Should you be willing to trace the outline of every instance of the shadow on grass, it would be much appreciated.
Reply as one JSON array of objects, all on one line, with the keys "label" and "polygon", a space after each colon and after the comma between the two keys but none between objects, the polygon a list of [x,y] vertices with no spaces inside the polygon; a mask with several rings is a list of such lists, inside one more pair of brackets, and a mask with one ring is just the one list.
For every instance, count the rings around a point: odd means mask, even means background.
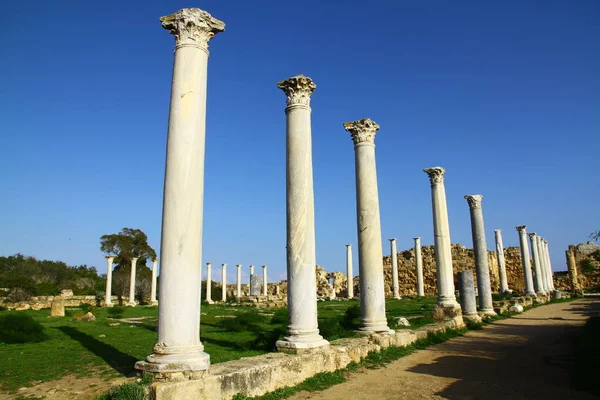
[{"label": "shadow on grass", "polygon": [[80,331],[72,327],[63,326],[57,328],[73,339],[79,342],[87,349],[102,359],[112,368],[118,372],[126,376],[131,376],[135,375],[134,365],[139,359],[124,353],[114,347],[104,343],[87,334]]}]

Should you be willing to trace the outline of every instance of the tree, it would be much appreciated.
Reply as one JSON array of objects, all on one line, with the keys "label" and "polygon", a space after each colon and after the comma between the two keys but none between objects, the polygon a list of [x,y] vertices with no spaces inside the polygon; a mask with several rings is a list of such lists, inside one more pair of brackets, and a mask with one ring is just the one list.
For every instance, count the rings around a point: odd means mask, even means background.
[{"label": "tree", "polygon": [[136,265],[136,294],[140,300],[142,300],[149,297],[151,284],[151,271],[147,264],[148,260],[153,261],[157,256],[155,250],[148,244],[146,234],[139,229],[123,228],[120,233],[103,235],[100,239],[100,247],[101,251],[108,255],[114,256],[114,272],[113,276],[114,282],[113,287],[117,295],[128,295],[131,269],[131,259],[137,257],[138,259]]},{"label": "tree", "polygon": [[598,230],[596,231],[591,233],[589,236],[591,239],[597,242],[600,241],[600,230]]}]

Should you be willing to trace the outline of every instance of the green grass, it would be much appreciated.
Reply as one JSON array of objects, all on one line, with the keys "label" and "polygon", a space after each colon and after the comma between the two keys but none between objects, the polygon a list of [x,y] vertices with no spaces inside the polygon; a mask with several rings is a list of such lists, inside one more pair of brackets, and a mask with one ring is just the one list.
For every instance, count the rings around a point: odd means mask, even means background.
[{"label": "green grass", "polygon": [[[30,310],[17,312],[31,317],[42,324],[47,339],[39,343],[11,344],[0,344],[0,390],[14,393],[18,388],[30,386],[36,382],[57,380],[64,376],[71,375],[82,378],[92,376],[99,376],[108,381],[118,377],[131,376],[136,372],[133,367],[136,361],[145,359],[151,352],[157,341],[157,307],[124,308],[121,318],[131,318],[146,317],[139,326],[121,322],[115,326],[109,325],[118,322],[109,315],[111,308],[94,308],[96,322],[76,322],[73,317],[83,311],[78,308],[67,308],[65,318],[50,318],[48,309],[36,311]],[[213,364],[272,352],[274,343],[283,333],[287,324],[287,310],[263,309],[214,305],[202,305],[201,340]],[[323,336],[329,340],[355,335],[353,326],[339,328],[348,307],[359,305],[358,301],[318,302],[319,322]],[[435,302],[434,296],[420,299],[387,300],[386,304],[388,319],[398,316],[410,317],[412,328],[431,322],[430,316]],[[217,318],[220,316],[235,316],[238,318]],[[359,322],[355,318],[354,327]]]}]

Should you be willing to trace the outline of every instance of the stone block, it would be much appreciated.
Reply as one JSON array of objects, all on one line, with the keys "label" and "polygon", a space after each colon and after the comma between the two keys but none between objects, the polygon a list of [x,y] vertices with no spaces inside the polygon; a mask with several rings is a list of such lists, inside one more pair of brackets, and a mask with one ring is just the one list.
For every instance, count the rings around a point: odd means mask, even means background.
[{"label": "stone block", "polygon": [[61,296],[55,296],[51,303],[51,307],[50,316],[53,317],[64,317],[65,315],[65,308],[64,298]]},{"label": "stone block", "polygon": [[259,274],[254,274],[250,275],[250,296],[259,296],[261,295],[262,283],[261,278]]}]

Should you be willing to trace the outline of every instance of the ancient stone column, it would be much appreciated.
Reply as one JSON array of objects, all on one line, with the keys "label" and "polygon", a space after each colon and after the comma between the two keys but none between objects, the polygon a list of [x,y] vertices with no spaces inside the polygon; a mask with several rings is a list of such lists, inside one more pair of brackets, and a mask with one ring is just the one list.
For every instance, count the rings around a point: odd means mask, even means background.
[{"label": "ancient stone column", "polygon": [[212,299],[212,263],[208,262],[207,263],[207,269],[206,290],[206,299],[205,299],[207,303],[212,304],[214,303]]},{"label": "ancient stone column", "polygon": [[533,284],[532,274],[527,239],[526,226],[517,226],[516,228],[519,234],[520,248],[521,252],[522,262],[524,272],[525,294],[530,295],[536,297],[535,292]]},{"label": "ancient stone column", "polygon": [[544,240],[543,242],[544,246],[543,245],[549,274],[549,281],[550,289],[551,291],[555,291],[555,287],[554,285],[552,268],[550,254],[549,256],[548,241]]},{"label": "ancient stone column", "polygon": [[472,270],[467,270],[458,273],[458,277],[460,292],[460,302],[463,318],[471,319],[476,322],[482,321],[477,312],[475,290],[473,272]]},{"label": "ancient stone column", "polygon": [[250,289],[252,280],[252,275],[254,275],[255,266],[254,265],[250,265],[249,268],[249,291],[250,293]]},{"label": "ancient stone column", "polygon": [[344,127],[351,135],[354,144],[356,184],[358,241],[361,311],[360,333],[368,334],[378,332],[384,332],[396,333],[387,326],[385,307],[385,297],[380,216],[374,142],[376,133],[379,128],[378,124],[368,118],[356,121],[344,123]]},{"label": "ancient stone column", "polygon": [[238,264],[237,266],[236,264],[237,272],[237,296],[238,298],[242,296],[241,285],[241,266],[243,265]]},{"label": "ancient stone column", "polygon": [[354,299],[354,294],[353,273],[352,246],[351,244],[346,244],[346,256],[347,278],[347,299]]},{"label": "ancient stone column", "polygon": [[112,295],[112,271],[113,267],[112,267],[115,256],[106,256],[107,264],[106,286],[105,297],[105,305],[106,307],[110,307],[113,305],[111,297]]},{"label": "ancient stone column", "polygon": [[265,265],[262,266],[263,270],[263,295],[266,296],[268,295],[268,291],[267,272],[267,266]]},{"label": "ancient stone column", "polygon": [[438,300],[437,305],[443,309],[448,309],[447,314],[452,315],[454,312],[450,310],[459,308],[455,295],[452,264],[450,235],[444,180],[445,169],[441,167],[425,168],[424,170],[428,175],[430,180],[432,197],[433,223],[434,229],[434,247],[437,271],[437,278]]},{"label": "ancient stone column", "polygon": [[222,264],[222,296],[221,300],[222,302],[226,302],[227,296],[226,298],[227,292],[226,294],[227,289],[226,270],[227,264]]},{"label": "ancient stone column", "polygon": [[496,315],[493,309],[492,296],[487,248],[482,210],[482,195],[465,195],[464,197],[467,201],[470,210],[472,234],[477,281],[480,312],[486,315]]},{"label": "ancient stone column", "polygon": [[158,259],[153,259],[153,262],[151,278],[151,289],[150,304],[154,306],[158,304],[158,302],[156,298],[157,286],[157,271]]},{"label": "ancient stone column", "polygon": [[129,296],[129,300],[127,304],[129,306],[134,307],[136,306],[135,297],[136,272],[136,264],[138,259],[139,258],[135,257],[131,259],[131,264],[130,283]]},{"label": "ancient stone column", "polygon": [[298,349],[315,348],[329,344],[319,333],[317,315],[316,261],[315,238],[312,156],[311,119],[310,97],[316,86],[309,77],[298,75],[281,81],[277,85],[285,94],[287,99],[286,114],[286,150],[287,254],[288,301],[289,323],[286,337],[276,343],[277,348],[284,351],[294,351]]},{"label": "ancient stone column", "polygon": [[500,293],[505,293],[509,292],[508,279],[507,281],[506,265],[503,247],[502,235],[500,229],[494,230],[495,236],[496,251],[498,260],[499,271],[500,289]]},{"label": "ancient stone column", "polygon": [[414,242],[415,257],[416,267],[417,285],[416,286],[417,296],[421,297],[425,296],[424,289],[423,266],[421,248],[421,239],[422,238],[418,237],[413,238]]},{"label": "ancient stone column", "polygon": [[[547,270],[547,266],[545,260],[543,256],[543,250],[541,244],[542,239],[539,235],[535,235],[535,240],[531,243],[532,249],[533,254],[533,248],[535,244],[537,251],[540,269],[540,272],[542,280],[542,288],[545,293],[549,293],[548,275]],[[534,278],[534,287],[536,281]]]},{"label": "ancient stone column", "polygon": [[392,238],[388,241],[390,241],[392,269],[392,290],[394,299],[400,299],[399,287],[398,280],[398,272],[397,251],[396,238]]},{"label": "ancient stone column", "polygon": [[537,242],[536,237],[537,237],[536,233],[529,233],[528,235],[530,239],[531,249],[533,261],[534,281],[534,287],[536,294],[545,295],[546,293],[544,289],[544,280],[543,273],[542,264],[538,250]]},{"label": "ancient stone column", "polygon": [[205,11],[195,8],[185,8],[169,16],[161,17],[162,26],[175,36],[175,47],[167,143],[167,152],[164,187],[161,250],[161,265],[159,303],[158,341],[154,348],[154,353],[147,358],[148,363],[137,363],[136,367],[143,370],[160,373],[207,370],[210,361],[200,340],[200,284],[202,253],[202,241],[205,143],[207,68],[209,54],[208,41],[216,34],[224,30],[225,24]]},{"label": "ancient stone column", "polygon": [[581,290],[578,282],[578,275],[576,259],[575,254],[575,246],[570,245],[567,251],[565,252],[566,254],[567,265],[572,289],[574,291]]}]

